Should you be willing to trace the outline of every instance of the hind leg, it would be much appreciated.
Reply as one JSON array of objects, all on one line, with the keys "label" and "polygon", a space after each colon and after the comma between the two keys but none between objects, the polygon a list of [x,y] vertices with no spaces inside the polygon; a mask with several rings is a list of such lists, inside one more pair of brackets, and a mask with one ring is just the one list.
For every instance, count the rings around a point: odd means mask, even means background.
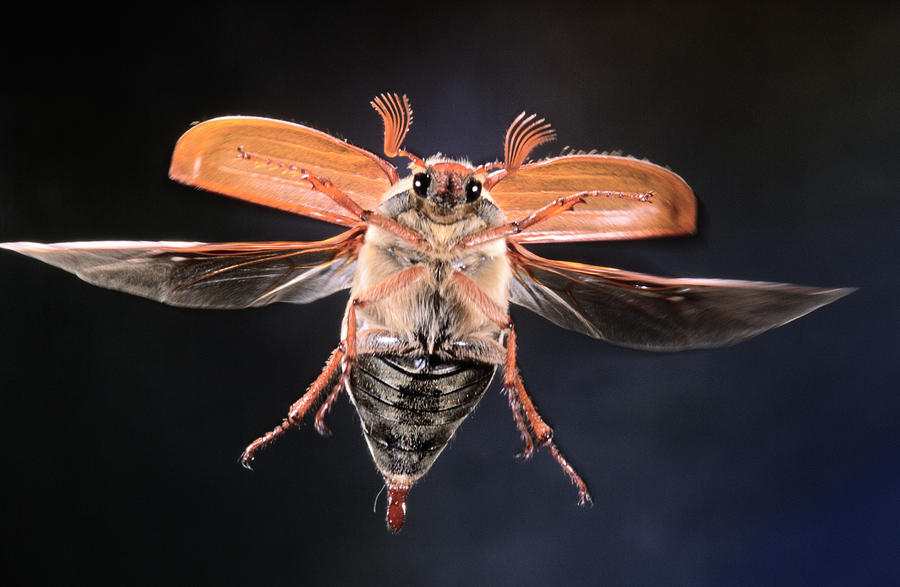
[{"label": "hind leg", "polygon": [[300,399],[291,406],[288,416],[277,427],[248,445],[240,459],[243,466],[249,469],[257,451],[268,446],[293,426],[298,426],[306,414],[320,399],[328,388],[334,377],[340,377],[340,383],[333,387],[316,415],[315,424],[317,431],[321,434],[327,434],[327,429],[324,424],[324,417],[338,396],[341,388],[346,388],[349,384],[350,372],[356,360],[358,328],[356,318],[356,309],[392,296],[395,292],[424,277],[425,269],[421,266],[415,266],[389,278],[354,297],[350,302],[347,317],[346,337],[332,354],[322,372]]},{"label": "hind leg", "polygon": [[517,426],[525,444],[522,458],[531,458],[536,441],[538,447],[547,447],[551,454],[579,491],[579,506],[592,502],[587,486],[575,469],[570,465],[553,441],[553,429],[544,422],[526,391],[517,367],[516,351],[517,343],[514,325],[506,312],[490,299],[471,279],[459,272],[454,272],[452,279],[458,291],[471,301],[493,322],[507,333],[503,390],[507,396]]},{"label": "hind leg", "polygon": [[343,342],[332,353],[318,378],[312,383],[305,394],[290,407],[288,414],[279,425],[269,432],[254,441],[245,448],[240,460],[241,464],[248,469],[252,469],[251,464],[257,452],[271,444],[293,426],[299,426],[306,414],[319,400],[339,373],[339,368],[345,353]]}]

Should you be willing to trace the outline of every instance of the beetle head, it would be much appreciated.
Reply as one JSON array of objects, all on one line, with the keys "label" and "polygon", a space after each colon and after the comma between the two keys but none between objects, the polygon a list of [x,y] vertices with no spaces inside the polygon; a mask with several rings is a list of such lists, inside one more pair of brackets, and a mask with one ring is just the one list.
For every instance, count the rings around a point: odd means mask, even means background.
[{"label": "beetle head", "polygon": [[471,213],[478,204],[483,192],[481,180],[470,167],[456,162],[437,162],[417,171],[413,177],[412,193],[416,200],[416,207],[434,221],[442,224],[454,222]]}]

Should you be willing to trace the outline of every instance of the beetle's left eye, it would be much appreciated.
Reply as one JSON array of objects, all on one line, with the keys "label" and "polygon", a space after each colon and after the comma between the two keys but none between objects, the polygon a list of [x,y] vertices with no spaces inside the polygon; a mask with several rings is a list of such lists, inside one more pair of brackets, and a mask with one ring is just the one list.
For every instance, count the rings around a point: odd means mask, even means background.
[{"label": "beetle's left eye", "polygon": [[416,194],[422,197],[425,197],[431,182],[431,175],[427,172],[422,172],[415,175],[413,181],[413,188]]},{"label": "beetle's left eye", "polygon": [[481,194],[482,188],[481,183],[477,180],[471,177],[467,182],[465,187],[466,199],[467,202],[473,202],[479,198]]}]

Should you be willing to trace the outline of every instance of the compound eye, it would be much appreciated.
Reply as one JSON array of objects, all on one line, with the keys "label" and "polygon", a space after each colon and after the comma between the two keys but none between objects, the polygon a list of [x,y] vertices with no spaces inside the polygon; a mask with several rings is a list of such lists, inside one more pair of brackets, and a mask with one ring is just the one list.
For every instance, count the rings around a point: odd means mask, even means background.
[{"label": "compound eye", "polygon": [[466,201],[470,203],[475,201],[480,197],[482,189],[481,183],[477,180],[471,177],[467,182],[465,188],[466,197]]},{"label": "compound eye", "polygon": [[431,175],[427,172],[416,173],[413,179],[413,188],[415,193],[421,197],[425,197],[427,195],[427,191],[431,183]]}]

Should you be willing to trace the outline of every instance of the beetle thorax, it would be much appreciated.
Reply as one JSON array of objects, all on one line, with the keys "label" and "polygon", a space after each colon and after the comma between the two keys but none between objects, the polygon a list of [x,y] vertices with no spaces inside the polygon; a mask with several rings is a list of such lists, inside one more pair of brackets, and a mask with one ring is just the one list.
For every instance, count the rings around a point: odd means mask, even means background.
[{"label": "beetle thorax", "polygon": [[[426,277],[380,302],[367,306],[358,313],[360,327],[393,331],[407,338],[420,340],[427,354],[439,349],[442,343],[477,335],[499,336],[499,329],[479,310],[459,295],[451,281],[454,272],[460,272],[476,283],[486,295],[505,311],[508,305],[508,284],[510,276],[505,239],[495,239],[470,248],[458,249],[454,246],[464,238],[503,223],[506,219],[487,196],[462,205],[469,211],[452,222],[436,222],[421,205],[423,198],[417,195],[406,180],[398,185],[393,195],[389,196],[379,208],[380,212],[414,231],[429,244],[425,247],[418,247],[374,225],[368,228],[365,242],[360,250],[356,276],[351,294],[355,296],[414,266],[426,268]],[[441,180],[452,190],[462,174],[447,173]]]}]

